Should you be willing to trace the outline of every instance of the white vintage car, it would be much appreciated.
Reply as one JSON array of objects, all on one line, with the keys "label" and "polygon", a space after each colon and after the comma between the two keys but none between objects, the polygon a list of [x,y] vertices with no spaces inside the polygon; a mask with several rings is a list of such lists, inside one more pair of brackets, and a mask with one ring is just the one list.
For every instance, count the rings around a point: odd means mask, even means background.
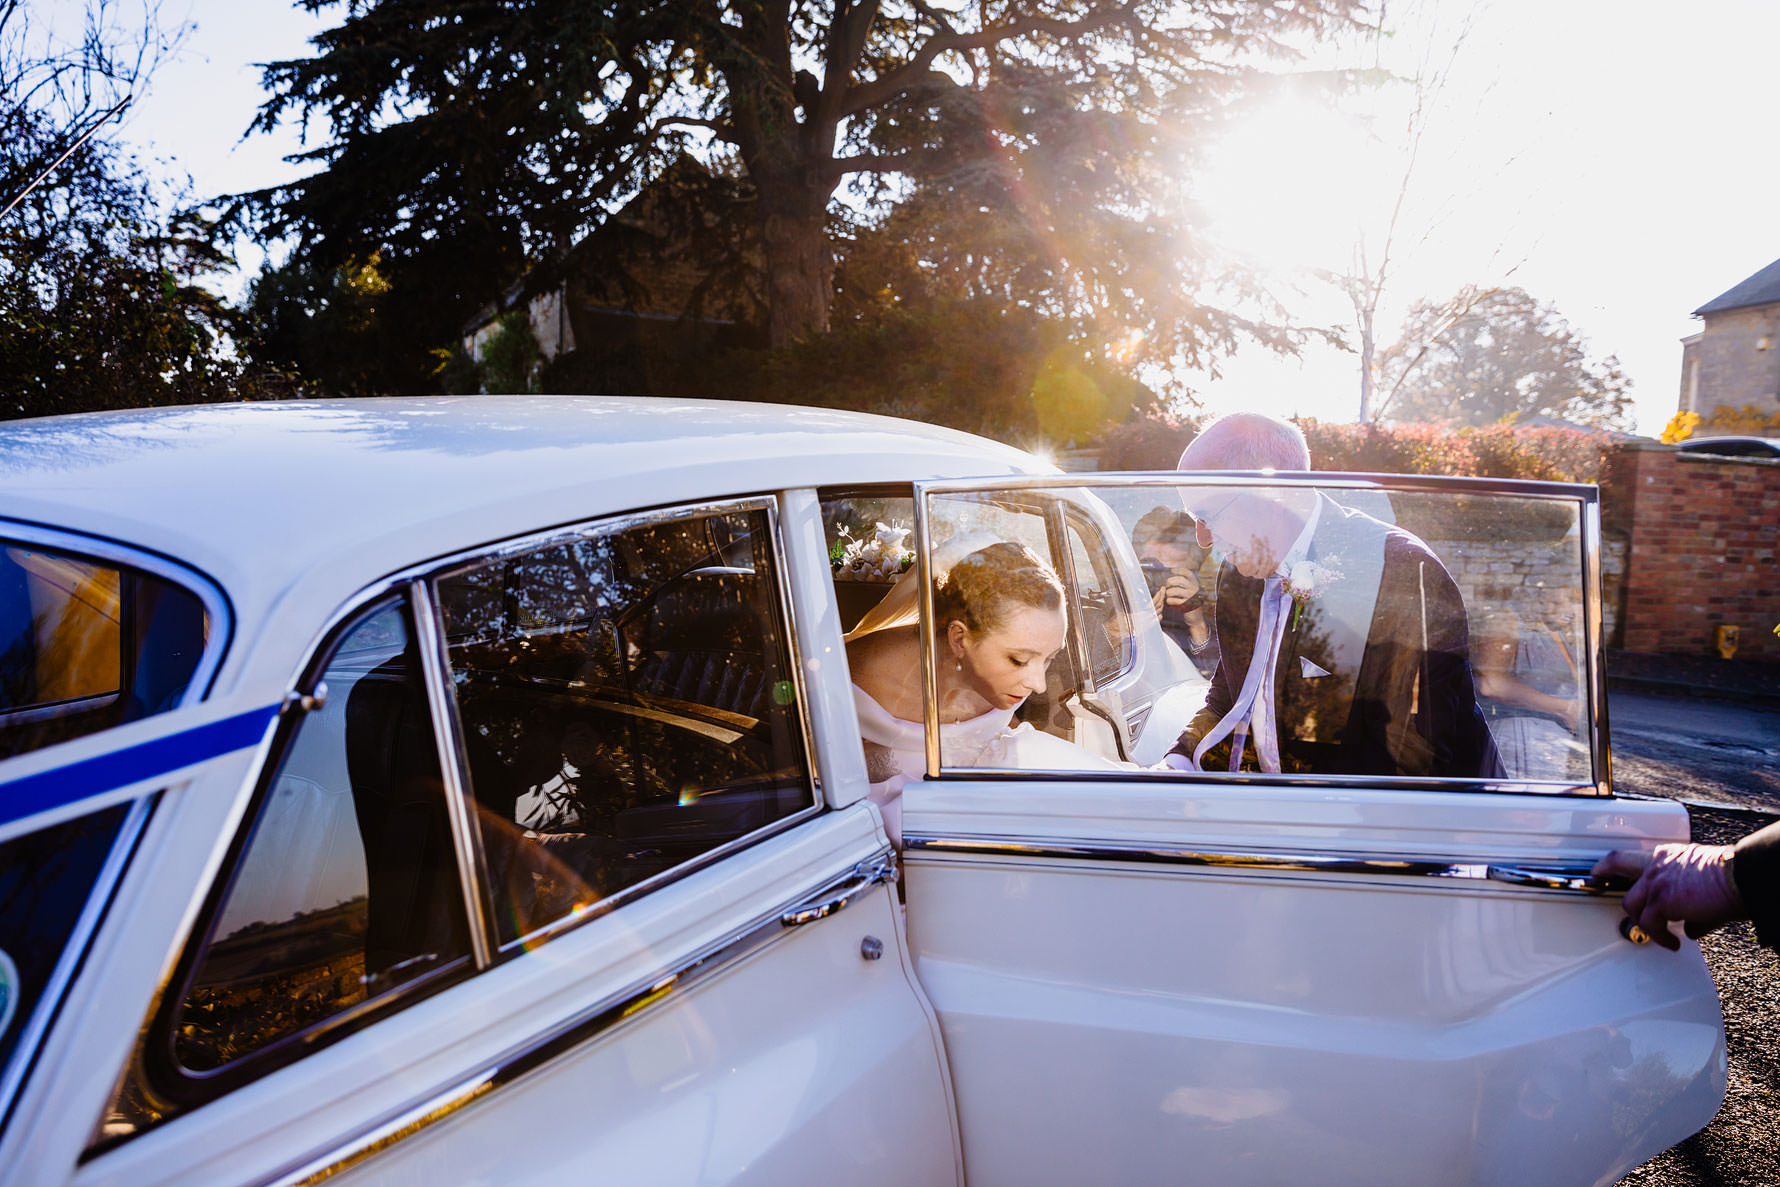
[{"label": "white vintage car", "polygon": [[[1613,796],[1606,773],[1597,507],[1591,487],[1350,476],[1061,475],[1044,460],[962,434],[866,416],[713,402],[497,397],[178,408],[6,423],[0,441],[0,1179],[21,1184],[569,1183],[706,1184],[1604,1184],[1710,1121],[1726,1087],[1724,1038],[1715,991],[1696,945],[1675,954],[1621,938],[1619,900],[1586,875],[1602,852],[1686,838],[1680,805]],[[1367,771],[1299,749],[1283,773],[1175,771],[1159,764],[1211,687],[1155,609],[1145,528],[1238,496],[1309,498],[1312,491],[1425,539],[1464,598],[1480,714],[1499,753],[1485,766]],[[900,849],[874,801],[843,636],[895,593],[932,614],[921,578],[948,540],[1024,541],[1064,583],[1067,642],[1018,716],[1045,746],[949,754],[927,638],[925,766],[902,786]],[[1308,686],[1360,657],[1319,654],[1314,603],[1292,669]],[[1416,675],[1397,740],[1415,732],[1431,698]],[[1216,557],[1167,562],[1211,591]],[[1308,732],[1358,711],[1332,696]]]}]

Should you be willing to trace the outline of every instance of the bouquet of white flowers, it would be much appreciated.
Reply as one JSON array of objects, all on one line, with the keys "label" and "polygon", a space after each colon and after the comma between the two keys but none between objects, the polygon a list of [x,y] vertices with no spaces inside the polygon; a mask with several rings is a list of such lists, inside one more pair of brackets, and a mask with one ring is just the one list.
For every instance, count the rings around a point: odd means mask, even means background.
[{"label": "bouquet of white flowers", "polygon": [[914,563],[914,552],[906,543],[913,530],[907,527],[879,522],[870,534],[855,535],[849,527],[843,525],[839,531],[840,538],[829,551],[835,578],[890,583]]}]

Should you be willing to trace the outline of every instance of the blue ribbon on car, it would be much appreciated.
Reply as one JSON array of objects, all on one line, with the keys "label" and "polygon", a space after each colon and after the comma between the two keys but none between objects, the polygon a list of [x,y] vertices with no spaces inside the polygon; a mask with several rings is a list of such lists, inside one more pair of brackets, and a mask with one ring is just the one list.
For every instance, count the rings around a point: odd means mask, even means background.
[{"label": "blue ribbon on car", "polygon": [[130,745],[34,773],[0,781],[0,828],[30,817],[67,807],[258,744],[280,707],[275,704],[212,721],[179,732]]}]

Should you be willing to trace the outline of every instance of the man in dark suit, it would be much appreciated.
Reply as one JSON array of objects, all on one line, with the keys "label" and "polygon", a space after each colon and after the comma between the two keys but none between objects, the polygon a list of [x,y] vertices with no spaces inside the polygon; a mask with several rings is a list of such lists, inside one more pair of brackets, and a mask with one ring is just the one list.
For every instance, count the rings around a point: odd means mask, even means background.
[{"label": "man in dark suit", "polygon": [[[1272,488],[1208,488],[1190,493],[1201,544],[1225,550],[1217,591],[1217,632],[1221,658],[1206,702],[1164,761],[1178,769],[1497,778],[1503,774],[1493,741],[1475,699],[1465,610],[1457,587],[1439,559],[1415,536],[1340,504],[1308,487],[1283,485]],[[1236,413],[1209,424],[1181,456],[1181,470],[1309,470],[1309,453],[1295,425],[1256,413]]]}]

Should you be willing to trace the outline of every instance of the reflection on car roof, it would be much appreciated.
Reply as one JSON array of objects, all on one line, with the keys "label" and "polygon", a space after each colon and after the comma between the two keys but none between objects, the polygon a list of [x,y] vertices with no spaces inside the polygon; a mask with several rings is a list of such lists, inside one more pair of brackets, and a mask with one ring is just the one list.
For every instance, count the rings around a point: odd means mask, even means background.
[{"label": "reflection on car roof", "polygon": [[272,595],[318,566],[339,569],[339,583],[354,588],[394,569],[492,540],[633,508],[803,486],[1048,470],[1032,455],[960,432],[865,414],[720,401],[603,397],[479,396],[245,403],[149,409],[17,421],[0,428],[0,495],[9,516],[106,536],[172,555],[213,575],[237,601]]}]

